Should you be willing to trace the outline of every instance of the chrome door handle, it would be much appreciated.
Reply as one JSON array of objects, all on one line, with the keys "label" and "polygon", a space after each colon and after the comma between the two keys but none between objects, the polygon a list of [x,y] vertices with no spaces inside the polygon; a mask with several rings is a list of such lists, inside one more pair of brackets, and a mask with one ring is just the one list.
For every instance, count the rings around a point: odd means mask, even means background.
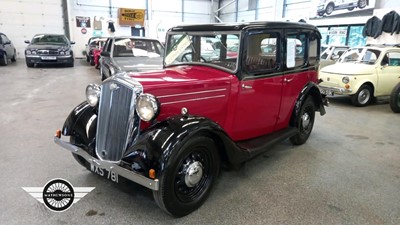
[{"label": "chrome door handle", "polygon": [[293,79],[284,78],[284,82],[289,83],[294,79],[292,78]]},{"label": "chrome door handle", "polygon": [[247,85],[243,84],[242,83],[242,88],[245,89],[252,89],[252,86]]}]

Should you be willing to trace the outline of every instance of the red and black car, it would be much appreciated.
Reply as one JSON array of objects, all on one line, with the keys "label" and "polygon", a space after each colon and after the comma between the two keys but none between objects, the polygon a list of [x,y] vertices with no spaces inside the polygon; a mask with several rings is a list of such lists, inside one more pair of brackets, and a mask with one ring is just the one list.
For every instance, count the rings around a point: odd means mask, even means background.
[{"label": "red and black car", "polygon": [[[94,172],[116,182],[122,177],[142,185],[152,190],[155,200],[160,207],[170,214],[176,216],[184,216],[199,208],[207,198],[219,172],[221,163],[237,165],[269,149],[273,144],[288,138],[293,144],[298,145],[305,143],[309,137],[313,128],[316,110],[324,116],[326,100],[320,93],[317,84],[317,72],[320,50],[320,34],[315,26],[303,23],[275,22],[255,22],[231,25],[227,24],[189,25],[171,28],[167,34],[166,51],[163,70],[143,73],[119,73],[107,79],[100,85],[90,84],[86,90],[87,100],[76,107],[67,118],[62,130],[56,133],[55,142],[70,151],[79,163]],[[209,38],[220,41],[221,46],[213,57],[202,56],[202,46]],[[239,50],[236,57],[228,56],[229,45],[237,45]],[[63,140],[62,136],[69,136],[69,141]],[[263,51],[266,45],[271,51]]]}]

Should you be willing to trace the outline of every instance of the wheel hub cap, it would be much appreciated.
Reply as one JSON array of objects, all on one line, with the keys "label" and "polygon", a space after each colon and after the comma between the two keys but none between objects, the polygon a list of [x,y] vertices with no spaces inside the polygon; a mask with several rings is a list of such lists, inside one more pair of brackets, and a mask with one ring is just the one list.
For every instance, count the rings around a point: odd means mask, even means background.
[{"label": "wheel hub cap", "polygon": [[362,104],[366,103],[369,99],[370,93],[366,90],[364,90],[360,92],[359,97],[359,102]]},{"label": "wheel hub cap", "polygon": [[304,113],[302,117],[302,127],[305,129],[307,129],[310,123],[310,115],[308,113]]},{"label": "wheel hub cap", "polygon": [[203,174],[203,167],[201,163],[197,161],[195,161],[189,165],[185,172],[185,183],[188,187],[192,187],[196,185],[201,179]]}]

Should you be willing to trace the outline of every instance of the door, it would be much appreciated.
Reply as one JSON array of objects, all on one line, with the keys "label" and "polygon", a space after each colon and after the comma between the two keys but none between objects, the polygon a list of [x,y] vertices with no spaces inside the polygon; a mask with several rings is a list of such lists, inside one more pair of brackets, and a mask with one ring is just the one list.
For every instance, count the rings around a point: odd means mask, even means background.
[{"label": "door", "polygon": [[102,72],[106,77],[110,77],[111,76],[110,65],[112,54],[112,52],[113,38],[108,38],[105,45],[102,50],[102,52],[104,52],[108,54],[107,56],[101,56],[101,66]]},{"label": "door", "polygon": [[281,101],[282,81],[283,74],[281,68],[281,34],[278,30],[267,31],[259,31],[255,30],[250,32],[245,38],[245,44],[242,58],[243,76],[241,81],[239,82],[237,104],[233,126],[233,133],[232,137],[235,141],[248,139],[268,134],[274,131],[275,124],[279,115],[279,110]]},{"label": "door", "polygon": [[5,35],[1,34],[2,43],[7,54],[7,58],[11,58],[13,55],[14,54],[11,42]]},{"label": "door", "polygon": [[375,91],[375,96],[390,95],[391,91],[393,90],[394,86],[400,82],[400,51],[392,51],[387,53],[384,57],[379,68],[378,66],[377,73],[378,77],[377,81],[378,81],[377,87]]}]

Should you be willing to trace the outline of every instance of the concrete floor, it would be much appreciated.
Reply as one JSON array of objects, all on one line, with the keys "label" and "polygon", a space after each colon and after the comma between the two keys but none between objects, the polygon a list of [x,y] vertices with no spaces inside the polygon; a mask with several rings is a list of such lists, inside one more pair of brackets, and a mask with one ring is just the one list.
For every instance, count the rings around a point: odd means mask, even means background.
[{"label": "concrete floor", "polygon": [[[183,218],[172,218],[157,207],[150,191],[136,184],[115,184],[84,169],[73,159],[70,153],[53,143],[54,130],[61,128],[65,119],[73,107],[85,99],[84,91],[88,82],[100,83],[98,71],[81,60],[77,60],[75,68],[27,68],[22,60],[0,68],[0,196],[0,224],[221,224],[347,224],[400,225],[400,115],[392,113],[387,103],[378,103],[362,108],[353,107],[347,98],[333,98],[326,115],[317,117],[313,133],[307,143],[301,146],[293,146],[287,140],[261,156],[254,159],[237,171],[222,171],[210,197],[200,209]],[[95,187],[95,189],[64,213],[51,212],[27,193],[20,187],[42,187],[53,178],[65,178],[76,187]]]}]

